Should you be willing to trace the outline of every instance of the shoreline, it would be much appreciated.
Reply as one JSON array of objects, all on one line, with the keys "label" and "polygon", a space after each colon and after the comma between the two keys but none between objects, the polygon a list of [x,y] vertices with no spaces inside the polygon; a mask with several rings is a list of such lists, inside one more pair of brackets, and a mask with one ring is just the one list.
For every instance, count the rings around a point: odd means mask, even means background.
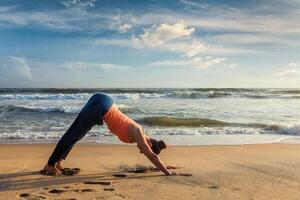
[{"label": "shoreline", "polygon": [[[179,135],[165,136],[157,135],[151,136],[159,140],[164,140],[167,145],[180,146],[214,146],[223,145],[227,146],[256,144],[300,144],[300,136],[297,135],[293,136],[271,134],[269,135],[215,135]],[[0,145],[5,144],[56,144],[60,138],[50,139],[20,139],[11,138],[7,139],[0,139]],[[118,140],[115,136],[111,135],[109,136],[103,136],[91,137],[87,136],[78,142],[80,144],[92,143],[99,144],[103,144],[120,145],[125,144]]]},{"label": "shoreline", "polygon": [[[167,144],[168,148],[169,146],[176,147],[218,147],[222,146],[227,147],[225,146],[232,147],[238,146],[259,145],[271,145],[275,144],[284,145],[299,145],[300,141],[295,143],[293,142],[286,142],[280,141],[280,142],[260,143],[255,143],[235,144]],[[136,146],[136,143],[129,144],[125,143],[109,143],[89,142],[77,142],[76,145],[93,145],[98,146],[96,145],[103,146]],[[47,142],[41,143],[43,142],[27,143],[0,143],[0,146],[8,146],[12,145],[16,146],[21,145],[27,146],[28,145],[50,145],[48,146],[56,145],[58,141],[54,142]]]},{"label": "shoreline", "polygon": [[[19,195],[28,195],[27,199],[72,199],[140,199],[144,200],[155,199],[264,199],[297,199],[300,195],[300,161],[299,157],[300,151],[300,145],[290,144],[272,144],[228,145],[170,146],[159,155],[166,165],[180,166],[182,168],[173,171],[185,173],[192,173],[192,177],[176,176],[166,176],[161,172],[132,173],[127,170],[139,166],[147,167],[153,166],[144,155],[140,154],[137,148],[133,145],[104,144],[92,143],[76,144],[72,150],[67,160],[62,163],[66,167],[78,167],[82,170],[79,175],[68,177],[55,177],[42,175],[37,172],[43,167],[54,148],[54,144],[0,144],[0,168],[0,199],[26,199]],[[125,177],[115,177],[114,174],[123,174]],[[87,181],[97,183],[90,185],[84,183]],[[99,181],[109,185],[98,185]],[[54,190],[60,193],[52,193]]]}]

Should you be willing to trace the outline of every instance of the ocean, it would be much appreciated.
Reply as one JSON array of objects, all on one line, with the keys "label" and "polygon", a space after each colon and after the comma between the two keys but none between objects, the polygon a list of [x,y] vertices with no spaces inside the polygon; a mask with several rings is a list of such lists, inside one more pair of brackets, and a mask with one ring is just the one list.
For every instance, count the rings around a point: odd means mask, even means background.
[{"label": "ocean", "polygon": [[[49,143],[56,142],[65,132],[92,94],[102,92],[111,95],[115,102],[124,113],[132,118],[143,126],[146,133],[154,138],[163,139],[169,144],[184,145],[232,145],[281,142],[294,143],[300,143],[300,89],[260,89],[228,88],[162,88],[158,89],[154,88],[125,89],[121,88],[110,89],[106,88],[88,89],[83,88],[75,89],[54,88],[50,89],[0,89],[0,143]],[[94,126],[81,142],[112,143],[121,143],[115,136],[110,133],[105,125],[103,126]]]}]

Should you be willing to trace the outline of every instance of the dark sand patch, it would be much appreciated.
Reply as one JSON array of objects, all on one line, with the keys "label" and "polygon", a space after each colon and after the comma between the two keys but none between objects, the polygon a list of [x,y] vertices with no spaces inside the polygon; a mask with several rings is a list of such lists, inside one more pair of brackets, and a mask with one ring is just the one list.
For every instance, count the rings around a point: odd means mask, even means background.
[{"label": "dark sand patch", "polygon": [[219,189],[219,186],[215,185],[207,187],[210,189]]},{"label": "dark sand patch", "polygon": [[85,181],[84,184],[88,184],[99,185],[109,185],[112,183],[108,181]]},{"label": "dark sand patch", "polygon": [[39,195],[33,195],[29,193],[21,193],[19,196],[19,197],[24,198],[29,200],[33,200],[46,199],[46,197]]},{"label": "dark sand patch", "polygon": [[152,166],[144,166],[138,165],[134,168],[130,168],[124,169],[128,172],[133,173],[147,173],[153,172],[157,172],[161,171],[157,168]]},{"label": "dark sand patch", "polygon": [[126,196],[122,194],[117,194],[117,196],[122,198],[126,198]]},{"label": "dark sand patch", "polygon": [[113,174],[114,177],[128,177],[126,176],[128,175],[119,173],[117,174]]},{"label": "dark sand patch", "polygon": [[94,192],[95,190],[87,188],[88,189],[82,189],[81,192]]},{"label": "dark sand patch", "polygon": [[189,173],[188,173],[177,173],[178,176],[185,176],[188,177],[193,175]]},{"label": "dark sand patch", "polygon": [[112,187],[107,187],[109,188],[104,188],[104,191],[112,191],[116,190]]},{"label": "dark sand patch", "polygon": [[18,196],[21,197],[29,197],[31,195],[28,193],[22,193]]},{"label": "dark sand patch", "polygon": [[60,194],[66,191],[59,189],[53,189],[48,192],[50,193],[56,194]]},{"label": "dark sand patch", "polygon": [[62,174],[66,176],[72,176],[76,175],[80,172],[80,168],[63,168],[62,170]]}]

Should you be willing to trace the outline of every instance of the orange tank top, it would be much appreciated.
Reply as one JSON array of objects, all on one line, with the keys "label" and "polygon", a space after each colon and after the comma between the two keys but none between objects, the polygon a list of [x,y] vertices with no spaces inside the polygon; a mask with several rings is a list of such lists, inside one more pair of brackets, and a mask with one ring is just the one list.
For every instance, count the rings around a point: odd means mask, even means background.
[{"label": "orange tank top", "polygon": [[126,143],[132,143],[132,141],[130,141],[128,133],[129,126],[132,124],[133,125],[139,126],[136,122],[121,112],[115,104],[113,104],[104,116],[104,121],[107,125],[109,130],[114,134],[122,141]]}]

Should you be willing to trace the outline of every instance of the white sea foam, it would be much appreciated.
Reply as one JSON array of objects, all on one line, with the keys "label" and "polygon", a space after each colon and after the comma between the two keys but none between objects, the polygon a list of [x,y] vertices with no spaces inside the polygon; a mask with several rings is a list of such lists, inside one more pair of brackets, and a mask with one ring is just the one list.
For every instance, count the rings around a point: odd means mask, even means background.
[{"label": "white sea foam", "polygon": [[[223,89],[225,90],[215,89],[207,90],[181,89],[175,90],[167,89],[165,90],[155,90],[144,92],[141,90],[127,92],[129,91],[125,90],[124,92],[107,91],[110,95],[117,99],[131,99],[136,100],[140,99],[167,98],[190,99],[196,99],[219,98],[252,98],[256,99],[273,98],[291,98],[300,99],[300,93],[294,92],[281,91],[281,94],[279,91],[275,92],[271,90],[245,90]],[[76,93],[9,93],[5,94],[5,93],[0,94],[0,100],[55,100],[78,99],[87,99],[94,93],[88,92]]]},{"label": "white sea foam", "polygon": [[287,135],[293,135],[300,136],[300,123],[292,125],[291,125],[287,127],[282,127],[279,131],[279,133]]},{"label": "white sea foam", "polygon": [[9,106],[4,106],[0,107],[1,108],[1,112],[18,111],[22,112],[26,111],[37,112],[53,112],[70,113],[79,113],[79,112],[81,108],[77,106],[73,106],[59,105],[60,106],[54,105],[7,105]]},{"label": "white sea foam", "polygon": [[92,95],[88,93],[70,94],[61,94],[63,93],[57,94],[41,94],[35,93],[37,94],[2,94],[0,95],[0,99],[5,100],[56,100],[75,99],[87,99],[87,98]]}]

